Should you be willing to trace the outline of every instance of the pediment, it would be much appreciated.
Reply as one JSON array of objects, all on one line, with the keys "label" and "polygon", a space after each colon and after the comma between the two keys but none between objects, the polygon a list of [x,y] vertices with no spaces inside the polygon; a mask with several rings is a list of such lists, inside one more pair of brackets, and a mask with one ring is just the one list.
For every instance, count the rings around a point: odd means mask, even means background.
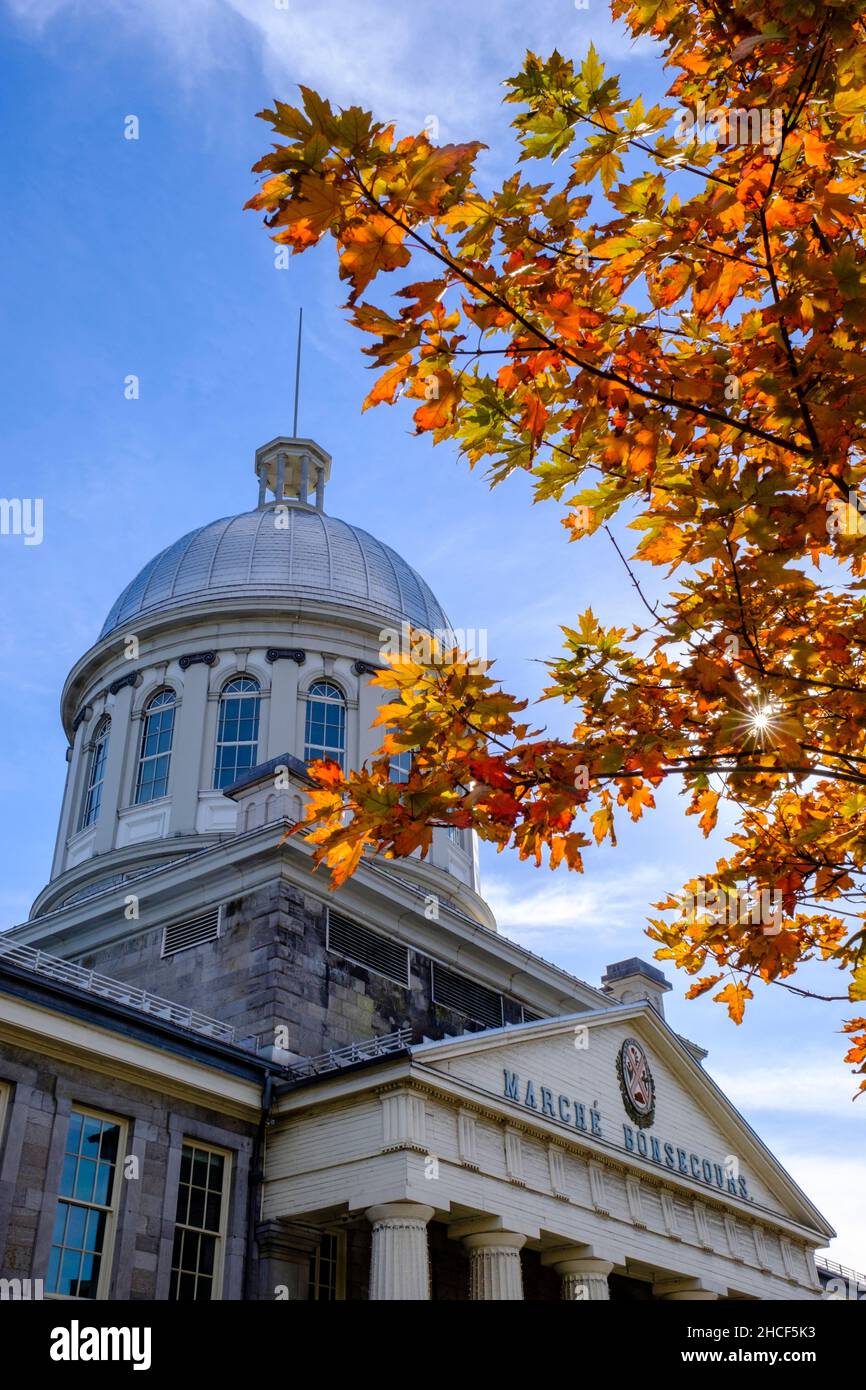
[{"label": "pediment", "polygon": [[493,1107],[514,1121],[539,1127],[634,1168],[636,1172],[678,1184],[691,1194],[724,1202],[744,1214],[764,1210],[829,1237],[834,1232],[687,1048],[649,1004],[644,1001],[413,1047],[413,1064],[447,1077],[469,1098]]}]

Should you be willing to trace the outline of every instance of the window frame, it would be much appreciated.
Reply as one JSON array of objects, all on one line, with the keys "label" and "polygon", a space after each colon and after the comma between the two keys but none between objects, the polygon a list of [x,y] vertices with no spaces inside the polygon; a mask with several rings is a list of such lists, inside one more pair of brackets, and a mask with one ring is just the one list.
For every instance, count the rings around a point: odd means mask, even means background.
[{"label": "window frame", "polygon": [[[323,675],[313,680],[305,693],[304,702],[304,763],[328,759],[336,762],[345,772],[346,768],[348,725],[348,701],[345,691],[330,677]],[[337,757],[334,750],[324,744],[312,743],[309,738],[311,709],[316,702],[326,706],[337,707],[341,710],[341,720],[342,746]],[[326,686],[337,692],[337,697],[316,693],[318,686]]]},{"label": "window frame", "polygon": [[[95,1119],[118,1126],[119,1131],[111,1206],[66,1196],[59,1187],[56,1194],[48,1253],[48,1264],[55,1247],[63,1251],[70,1247],[55,1245],[54,1236],[58,1212],[62,1204],[87,1210],[100,1210],[106,1213],[105,1231],[100,1258],[100,1266],[95,1293],[92,1298],[81,1294],[68,1294],[48,1289],[49,1270],[46,1269],[44,1297],[61,1301],[94,1303],[106,1300],[110,1289],[119,1213],[120,1197],[129,1128],[129,1123],[123,1117],[96,1109],[90,1106],[74,1102],[66,1118],[66,1128],[63,1140],[62,1159],[68,1156],[69,1133],[74,1115]],[[62,1267],[62,1254],[58,1272]]]},{"label": "window frame", "polygon": [[[345,1229],[337,1228],[327,1228],[321,1231],[321,1240],[310,1258],[308,1301],[346,1301],[346,1260],[347,1242]],[[322,1286],[320,1278],[322,1242],[326,1237],[336,1241],[334,1293],[333,1299],[320,1299],[319,1292]]]},{"label": "window frame", "polygon": [[[136,806],[150,804],[155,801],[164,800],[169,794],[171,767],[176,717],[178,706],[178,693],[172,686],[164,685],[154,691],[142,708],[141,717],[141,728],[135,772],[132,804]],[[154,714],[159,713],[170,708],[172,713],[171,733],[167,751],[153,754],[145,754],[145,747],[149,732],[149,721]],[[162,757],[168,757],[165,779],[165,791],[158,796],[141,797],[144,764],[157,763]],[[166,693],[172,696],[171,702],[165,702],[159,706],[154,705],[156,701]],[[155,786],[155,778],[150,784]]]},{"label": "window frame", "polygon": [[[94,728],[93,736],[86,747],[85,779],[79,812],[77,827],[77,833],[81,833],[98,822],[102,807],[102,797],[106,775],[112,722],[109,714],[105,713],[100,718]],[[93,794],[98,789],[99,793],[94,812],[92,802]],[[101,775],[97,783],[93,778],[98,765],[100,769]]]},{"label": "window frame", "polygon": [[[218,693],[216,729],[214,741],[214,753],[212,779],[212,790],[223,791],[225,786],[229,785],[257,765],[261,735],[261,715],[262,685],[257,677],[249,673],[238,673],[223,682]],[[254,740],[225,740],[220,738],[224,711],[228,700],[235,699],[239,700],[247,698],[255,700]],[[248,768],[237,769],[237,756],[235,760],[235,772],[233,777],[222,785],[217,779],[220,768],[220,752],[222,748],[237,749],[253,747],[253,759]],[[250,682],[256,689],[248,691],[230,692],[229,687],[242,682]]]},{"label": "window frame", "polygon": [[[389,755],[389,781],[396,784],[402,784],[407,783],[411,775],[412,763],[415,749],[405,749],[398,753]],[[402,773],[406,772],[404,776],[394,776],[395,771]],[[401,763],[401,759],[408,760],[407,764]]]},{"label": "window frame", "polygon": [[[233,1151],[190,1136],[183,1136],[181,1144],[181,1166],[178,1170],[172,1225],[171,1249],[169,1263],[169,1281],[166,1301],[173,1303],[188,1302],[171,1294],[174,1277],[174,1242],[178,1229],[187,1230],[199,1235],[204,1234],[215,1236],[216,1242],[211,1297],[208,1302],[222,1301],[223,1293],[229,1210],[233,1169]],[[193,1227],[179,1221],[177,1214],[182,1181],[181,1171],[184,1151],[188,1148],[218,1155],[224,1159],[222,1196],[219,1231],[215,1232],[204,1227]]]}]

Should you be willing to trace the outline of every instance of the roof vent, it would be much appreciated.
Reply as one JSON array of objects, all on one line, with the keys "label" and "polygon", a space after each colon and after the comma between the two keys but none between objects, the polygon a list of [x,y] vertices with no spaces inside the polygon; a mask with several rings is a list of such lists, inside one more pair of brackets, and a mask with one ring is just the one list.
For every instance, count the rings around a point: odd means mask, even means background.
[{"label": "roof vent", "polygon": [[503,1000],[500,994],[466,978],[433,961],[432,966],[432,1001],[453,1010],[489,1028],[501,1027],[503,1023]]},{"label": "roof vent", "polygon": [[220,934],[221,907],[215,907],[200,915],[177,922],[166,925],[163,932],[162,957],[166,957],[217,939]]},{"label": "roof vent", "polygon": [[409,985],[409,971],[408,948],[381,935],[329,908],[327,912],[327,949],[333,953],[382,975],[406,989]]}]

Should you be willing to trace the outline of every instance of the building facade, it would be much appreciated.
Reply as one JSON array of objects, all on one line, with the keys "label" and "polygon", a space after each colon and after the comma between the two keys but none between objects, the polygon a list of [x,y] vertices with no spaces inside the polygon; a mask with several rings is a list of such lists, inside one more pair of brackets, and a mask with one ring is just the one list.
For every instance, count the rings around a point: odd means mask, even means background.
[{"label": "building facade", "polygon": [[369,678],[408,627],[448,632],[450,623],[427,584],[395,551],[323,510],[331,459],[314,441],[280,438],[256,452],[257,507],[194,530],[149,562],[115,602],[96,644],[74,665],[61,696],[69,766],[50,879],[25,922],[0,936],[0,1288],[8,1295],[85,1299],[810,1299],[822,1296],[814,1256],[834,1232],[711,1080],[699,1049],[664,1022],[665,976],[641,960],[615,962],[596,989],[502,937],[480,892],[472,835],[438,829],[427,861],[365,861],[335,896],[301,836],[284,837],[301,816],[308,760],[327,755],[357,767],[380,741],[371,726],[380,697]]}]

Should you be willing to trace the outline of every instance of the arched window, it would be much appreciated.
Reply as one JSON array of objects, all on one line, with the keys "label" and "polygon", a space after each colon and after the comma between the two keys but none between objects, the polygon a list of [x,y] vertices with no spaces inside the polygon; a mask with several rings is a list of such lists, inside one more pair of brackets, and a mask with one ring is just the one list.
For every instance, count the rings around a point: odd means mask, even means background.
[{"label": "arched window", "polygon": [[109,743],[111,721],[109,716],[104,716],[96,726],[92,742],[90,746],[86,785],[82,802],[78,829],[82,830],[96,822],[100,812]]},{"label": "arched window", "polygon": [[260,687],[255,679],[248,677],[237,677],[227,682],[223,687],[220,698],[213,786],[216,790],[229,786],[244,773],[256,765],[258,752]]},{"label": "arched window", "polygon": [[340,689],[330,682],[321,680],[314,683],[310,688],[307,699],[305,729],[305,760],[331,759],[344,766],[345,753],[346,706],[344,697]]},{"label": "arched window", "polygon": [[412,756],[412,750],[404,750],[399,753],[389,755],[389,773],[391,782],[400,783],[408,781],[411,772]]},{"label": "arched window", "polygon": [[167,795],[176,703],[175,691],[165,688],[154,695],[147,704],[143,720],[141,746],[137,774],[135,797],[135,804],[145,803]]}]

